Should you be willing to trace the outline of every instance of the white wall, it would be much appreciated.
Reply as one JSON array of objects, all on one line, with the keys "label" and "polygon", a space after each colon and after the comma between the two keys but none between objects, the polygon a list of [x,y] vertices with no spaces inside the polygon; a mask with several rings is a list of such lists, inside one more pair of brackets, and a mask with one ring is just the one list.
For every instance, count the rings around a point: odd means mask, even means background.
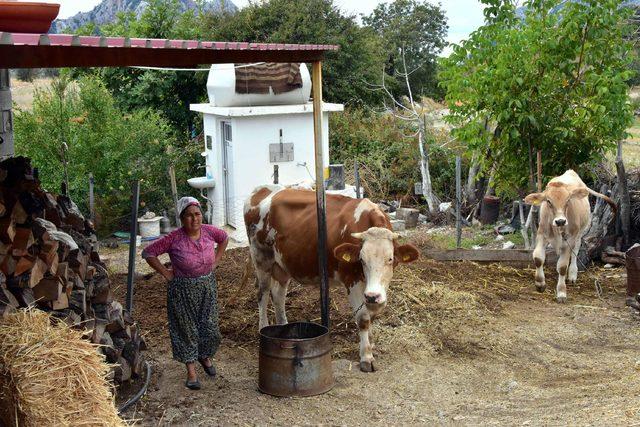
[{"label": "white wall", "polygon": [[[211,135],[214,139],[214,154],[212,159],[215,163],[213,173],[216,183],[213,193],[213,223],[218,226],[224,226],[227,222],[224,213],[224,186],[222,168],[223,151],[222,147],[221,121],[231,121],[233,136],[233,162],[232,166],[234,186],[234,209],[237,231],[233,237],[237,240],[246,240],[243,219],[243,204],[256,186],[273,182],[273,165],[279,165],[279,182],[286,185],[315,180],[313,117],[311,113],[299,114],[255,116],[227,118],[209,114],[204,114],[205,135]],[[269,159],[269,144],[279,143],[279,129],[283,129],[283,143],[294,143],[294,161],[271,163]],[[323,152],[325,167],[329,162],[328,114],[326,111],[323,115]],[[306,168],[297,164],[306,162]]]}]

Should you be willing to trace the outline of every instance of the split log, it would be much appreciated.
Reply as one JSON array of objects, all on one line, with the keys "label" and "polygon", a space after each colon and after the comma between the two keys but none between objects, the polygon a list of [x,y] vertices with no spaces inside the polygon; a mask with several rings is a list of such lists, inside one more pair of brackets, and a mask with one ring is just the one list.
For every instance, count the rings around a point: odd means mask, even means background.
[{"label": "split log", "polygon": [[49,265],[50,265],[54,256],[58,256],[59,241],[54,240],[50,240],[43,243],[40,250],[39,257]]},{"label": "split log", "polygon": [[0,271],[7,277],[14,275],[17,264],[16,259],[10,254],[5,255],[0,263]]},{"label": "split log", "polygon": [[94,286],[91,299],[94,304],[109,304],[113,301],[113,297],[110,289],[109,282],[105,279],[104,279],[94,284]]},{"label": "split log", "polygon": [[96,344],[99,344],[105,331],[107,323],[105,320],[96,318],[93,322],[91,326],[92,326],[92,330],[91,341]]},{"label": "split log", "polygon": [[34,305],[36,301],[35,300],[34,294],[32,289],[27,287],[28,288],[12,288],[10,289],[13,294],[18,302],[20,307],[29,307]]},{"label": "split log", "polygon": [[16,227],[12,245],[12,254],[17,257],[22,257],[27,255],[30,247],[34,244],[34,240],[33,235],[30,228],[22,227]]},{"label": "split log", "polygon": [[66,292],[61,292],[58,298],[54,301],[52,301],[52,306],[53,310],[60,310],[67,309],[69,306],[69,301],[68,296]]},{"label": "split log", "polygon": [[65,260],[67,259],[70,252],[70,248],[66,243],[59,241],[58,254],[59,259],[61,260]]},{"label": "split log", "polygon": [[70,269],[68,267],[68,263],[66,262],[62,262],[58,263],[57,268],[55,274],[56,276],[61,278],[62,279],[66,282],[70,279],[69,273]]},{"label": "split log", "polygon": [[54,277],[52,278],[44,278],[33,288],[34,296],[36,300],[43,301],[57,301],[60,297],[63,292],[63,284],[59,278]]},{"label": "split log", "polygon": [[16,229],[14,220],[10,217],[6,217],[4,218],[0,218],[0,240],[3,243],[8,244],[12,243],[15,235]]},{"label": "split log", "polygon": [[77,313],[81,315],[85,315],[86,311],[86,292],[83,290],[73,290],[69,299],[69,307]]},{"label": "split log", "polygon": [[117,361],[118,365],[115,369],[115,381],[121,383],[130,380],[132,375],[131,368],[128,362],[122,356]]},{"label": "split log", "polygon": [[22,224],[26,223],[29,218],[28,214],[25,210],[19,200],[14,205],[12,210],[11,217],[16,224]]},{"label": "split log", "polygon": [[85,281],[87,264],[88,260],[86,255],[79,250],[81,249],[76,249],[71,251],[70,251],[68,256],[66,260],[71,268],[76,272],[83,281]]},{"label": "split log", "polygon": [[33,288],[39,284],[43,279],[46,273],[49,268],[46,263],[39,258],[36,258],[33,266],[30,271],[30,275],[28,285],[31,288]]},{"label": "split log", "polygon": [[87,266],[85,277],[85,280],[92,280],[96,271],[96,268],[93,266]]},{"label": "split log", "polygon": [[109,333],[105,332],[100,342],[102,346],[102,350],[106,357],[106,361],[109,363],[117,363],[118,359],[121,355],[121,351],[115,349],[113,342]]},{"label": "split log", "polygon": [[76,327],[82,326],[82,319],[80,315],[71,310],[65,310],[63,319],[68,326],[74,328],[78,328]]},{"label": "split log", "polygon": [[26,256],[25,256],[18,258],[14,274],[16,275],[20,275],[31,270],[34,265],[35,261],[34,257]]},{"label": "split log", "polygon": [[39,239],[38,240],[43,242],[51,240],[51,236],[49,234],[48,230],[42,223],[38,221],[34,221],[31,228],[35,239]]},{"label": "split log", "polygon": [[15,297],[6,287],[0,286],[0,318],[3,318],[12,313],[16,311],[16,309],[20,307],[19,303]]}]

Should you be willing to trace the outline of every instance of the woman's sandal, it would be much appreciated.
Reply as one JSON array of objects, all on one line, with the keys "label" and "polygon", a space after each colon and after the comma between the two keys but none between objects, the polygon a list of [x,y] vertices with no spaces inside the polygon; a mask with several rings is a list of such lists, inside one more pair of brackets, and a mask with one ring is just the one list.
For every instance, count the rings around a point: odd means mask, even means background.
[{"label": "woman's sandal", "polygon": [[187,380],[185,384],[186,387],[192,390],[199,390],[201,389],[201,385],[198,379],[197,379],[193,381]]},{"label": "woman's sandal", "polygon": [[211,366],[206,366],[204,362],[204,360],[200,359],[198,360],[201,365],[206,373],[211,377],[215,377],[216,375],[216,370],[212,363]]}]

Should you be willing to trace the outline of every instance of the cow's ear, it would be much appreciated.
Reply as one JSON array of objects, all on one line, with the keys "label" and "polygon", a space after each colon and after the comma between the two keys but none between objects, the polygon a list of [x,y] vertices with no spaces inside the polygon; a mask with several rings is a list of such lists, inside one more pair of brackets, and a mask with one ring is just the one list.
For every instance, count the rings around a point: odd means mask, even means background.
[{"label": "cow's ear", "polygon": [[533,193],[526,196],[524,200],[527,204],[536,206],[541,204],[544,201],[545,197],[544,193]]},{"label": "cow's ear", "polygon": [[359,262],[359,258],[361,247],[357,245],[349,243],[344,243],[334,248],[334,255],[336,259],[340,262],[347,263],[352,263]]},{"label": "cow's ear", "polygon": [[406,245],[401,245],[396,247],[394,251],[394,255],[397,261],[403,263],[409,263],[414,261],[418,259],[420,254],[419,250],[413,245],[409,244],[404,244]]},{"label": "cow's ear", "polygon": [[589,193],[587,189],[585,188],[576,188],[571,194],[571,198],[580,199],[585,198],[583,197],[588,197]]}]

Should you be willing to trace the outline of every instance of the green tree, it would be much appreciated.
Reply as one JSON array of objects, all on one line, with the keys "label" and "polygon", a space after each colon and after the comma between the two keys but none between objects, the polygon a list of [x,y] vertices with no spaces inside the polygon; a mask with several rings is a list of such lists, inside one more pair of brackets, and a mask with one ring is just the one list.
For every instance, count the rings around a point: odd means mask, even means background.
[{"label": "green tree", "polygon": [[143,179],[141,199],[154,209],[159,210],[172,205],[170,194],[166,190],[169,186],[167,168],[169,163],[176,164],[182,183],[186,174],[188,157],[184,151],[175,149],[175,141],[170,124],[155,111],[148,109],[140,109],[130,113],[119,110],[113,98],[99,79],[88,75],[75,82],[63,79],[54,81],[49,90],[39,90],[35,93],[32,111],[17,111],[15,115],[16,154],[30,156],[35,167],[39,168],[43,186],[47,191],[58,192],[64,179],[64,157],[68,163],[69,191],[75,202],[86,212],[88,180],[89,172],[95,176],[98,214],[102,219],[100,224],[102,231],[111,231],[118,226],[117,220],[126,215],[130,206],[130,183],[132,179]]},{"label": "green tree", "polygon": [[409,82],[415,96],[439,97],[436,75],[437,56],[446,45],[445,39],[448,27],[446,17],[440,5],[434,5],[422,0],[396,0],[391,3],[380,3],[370,16],[363,18],[363,23],[374,30],[383,40],[385,52],[385,56],[388,60],[386,70],[390,78],[386,82],[394,96],[408,95],[408,90],[404,82],[404,77],[398,76],[397,71],[404,72],[404,62],[406,62],[406,68],[410,73]]},{"label": "green tree", "polygon": [[[206,101],[206,73],[148,70],[129,68],[98,68],[88,72],[99,75],[115,98],[119,108],[131,111],[141,108],[150,108],[158,110],[172,123],[178,134],[186,138],[191,136],[200,124],[197,114],[189,111],[189,104]],[[97,33],[106,36],[172,39],[197,39],[202,37],[204,21],[201,17],[206,14],[200,3],[200,9],[181,12],[179,0],[149,0],[147,7],[138,19],[134,12],[119,13],[115,22],[99,27],[89,26],[78,31]],[[72,75],[83,75],[87,70],[74,70]]]},{"label": "green tree", "polygon": [[[455,46],[450,57],[442,61],[441,82],[447,93],[446,98],[451,110],[450,120],[457,128],[455,135],[459,140],[467,142],[470,150],[480,154],[485,171],[494,167],[496,190],[506,193],[525,186],[529,175],[531,185],[535,152],[542,150],[544,176],[548,177],[599,159],[623,137],[632,117],[628,102],[626,81],[632,76],[628,66],[630,48],[623,38],[629,10],[621,7],[623,0],[587,0],[572,2],[556,0],[530,0],[525,3],[524,18],[517,18],[513,2],[504,0],[484,0],[486,23],[459,46]],[[497,132],[490,133],[484,125],[486,120],[496,126]]]},{"label": "green tree", "polygon": [[227,14],[209,15],[206,27],[211,30],[205,34],[208,39],[256,42],[289,43],[334,44],[340,47],[339,51],[327,53],[323,66],[323,96],[327,101],[347,103],[353,105],[368,105],[380,103],[381,94],[369,89],[367,84],[379,81],[385,58],[380,39],[371,29],[358,26],[354,16],[343,15],[331,0],[271,0],[263,2],[253,2],[233,15]]}]

